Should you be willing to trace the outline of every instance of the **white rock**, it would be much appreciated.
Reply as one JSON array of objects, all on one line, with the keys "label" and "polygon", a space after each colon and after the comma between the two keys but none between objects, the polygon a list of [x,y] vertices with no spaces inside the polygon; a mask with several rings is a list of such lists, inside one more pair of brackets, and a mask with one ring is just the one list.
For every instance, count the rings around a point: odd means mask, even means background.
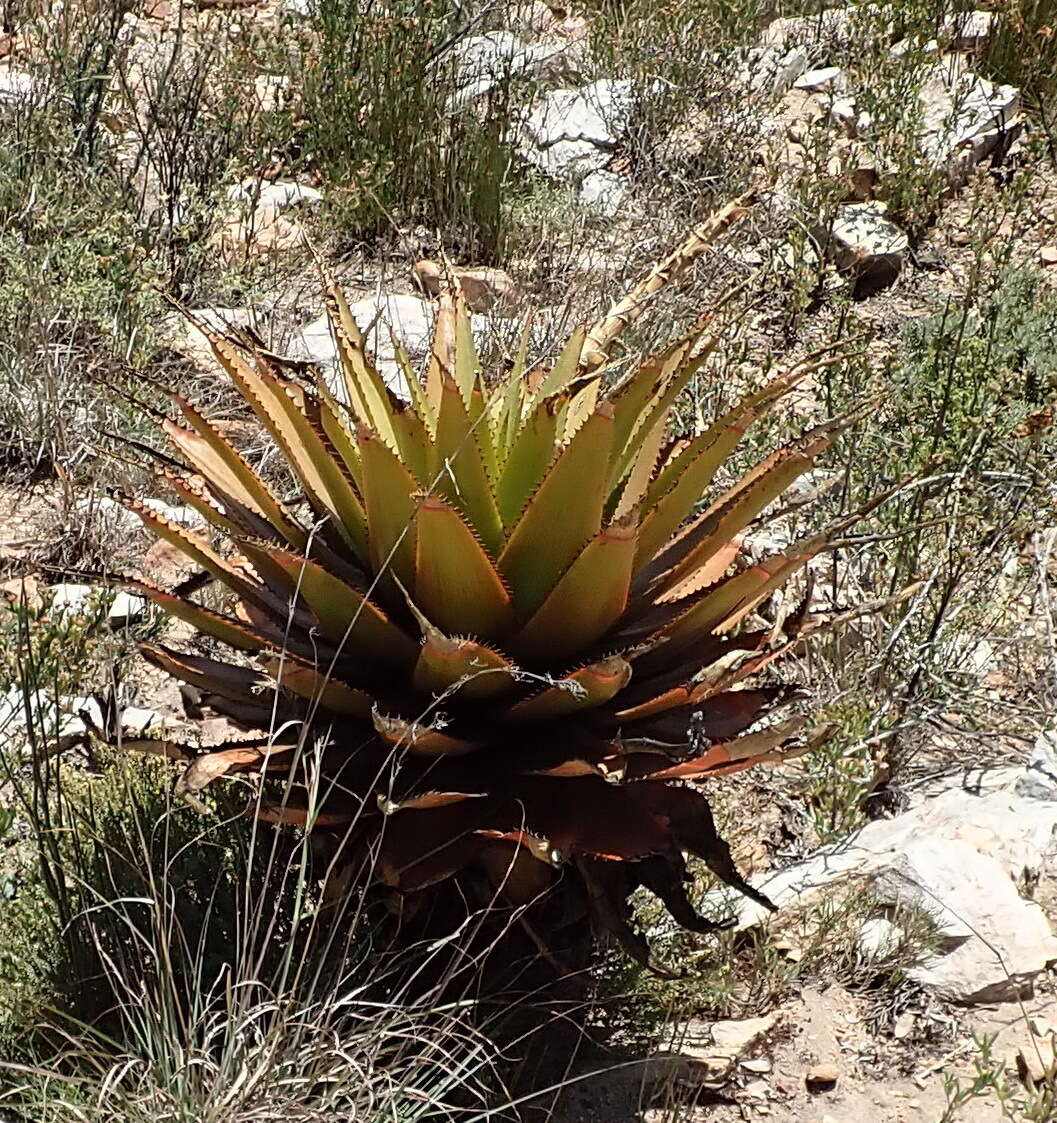
[{"label": "white rock", "polygon": [[1015,791],[1017,796],[1038,800],[1057,801],[1057,729],[1041,733],[1036,739],[1031,756],[1025,767],[1023,772],[1016,782]]},{"label": "white rock", "polygon": [[769,1099],[770,1095],[770,1087],[767,1081],[763,1079],[757,1079],[748,1082],[742,1090],[742,1094],[748,1099],[756,1101],[765,1101]]},{"label": "white rock", "polygon": [[818,235],[820,243],[827,247],[839,268],[879,283],[891,283],[898,274],[909,246],[909,239],[897,226],[886,217],[884,204],[876,201],[842,205],[828,230],[821,230]]},{"label": "white rock", "polygon": [[287,348],[290,358],[306,360],[319,366],[331,392],[348,405],[347,392],[339,372],[339,361],[328,317],[324,314],[295,332]]},{"label": "white rock", "polygon": [[260,74],[254,80],[254,89],[258,107],[264,113],[271,113],[282,107],[285,103],[292,87],[291,79],[287,75],[275,74]]},{"label": "white rock", "polygon": [[118,629],[140,620],[147,610],[149,602],[144,597],[124,591],[119,591],[115,597],[108,614],[109,627]]},{"label": "white rock", "polygon": [[773,1028],[778,1015],[770,1014],[759,1017],[747,1019],[719,1021],[711,1025],[711,1038],[717,1049],[731,1056],[739,1055],[755,1044]]},{"label": "white rock", "polygon": [[803,474],[787,488],[785,493],[786,500],[801,504],[810,503],[837,487],[845,479],[845,472],[822,469],[812,469]]},{"label": "white rock", "polygon": [[810,92],[820,92],[829,91],[840,92],[847,88],[847,80],[843,70],[834,66],[807,71],[793,83],[793,87]]},{"label": "white rock", "polygon": [[628,192],[629,185],[626,177],[604,170],[589,173],[584,179],[580,189],[580,202],[595,209],[605,216],[612,217],[617,213]]},{"label": "white rock", "polygon": [[936,39],[930,39],[924,42],[910,39],[903,39],[898,41],[890,47],[889,54],[895,58],[903,58],[912,52],[916,52],[923,56],[934,57],[940,55],[939,44]]},{"label": "white rock", "polygon": [[[365,331],[367,340],[375,354],[388,360],[395,355],[387,328],[392,328],[403,344],[413,361],[424,359],[429,350],[435,313],[431,303],[415,295],[399,294],[384,294],[367,297],[349,306],[353,316]],[[373,321],[373,330],[366,330]]]},{"label": "white rock", "polygon": [[56,705],[55,699],[43,690],[29,693],[27,698],[18,686],[10,688],[5,694],[0,694],[0,743],[19,741],[27,735],[27,704],[35,734],[42,734],[56,748],[61,750],[70,746],[82,738],[87,731],[84,721],[67,710],[73,708],[69,702],[65,702],[60,706]]},{"label": "white rock", "polygon": [[662,1039],[660,1054],[653,1059],[646,1079],[659,1077],[667,1082],[672,1076],[700,1081],[717,1081],[728,1075],[742,1056],[764,1038],[777,1023],[777,1012],[762,1017],[709,1023],[697,1018],[673,1025]]},{"label": "white rock", "polygon": [[568,178],[602,169],[627,129],[636,99],[634,83],[630,80],[601,79],[580,90],[562,89],[551,91],[522,123],[522,152],[526,159],[545,173],[555,178]]},{"label": "white rock", "polygon": [[[375,355],[378,368],[389,388],[406,400],[407,393],[403,375],[387,328],[391,326],[418,371],[428,354],[435,314],[434,303],[417,295],[377,292],[352,303],[349,309],[365,334],[368,350]],[[310,361],[320,366],[333,392],[344,400],[345,386],[338,374],[338,359],[327,317],[323,315],[293,332],[289,340],[280,341],[277,346],[291,358]],[[505,344],[516,338],[521,326],[517,319],[501,315],[499,309],[488,315],[471,315],[471,327],[480,348],[497,339]],[[257,326],[258,318],[253,309],[244,308],[210,308],[196,310],[194,314],[208,326],[222,333],[238,326]],[[186,327],[183,339],[175,335],[180,325],[174,324],[174,345],[211,370],[216,367],[207,340],[197,329]],[[553,315],[539,314],[534,319],[533,345],[550,339],[545,333],[553,323]]]},{"label": "white rock", "polygon": [[963,673],[971,675],[977,678],[981,678],[994,668],[996,660],[996,653],[993,644],[985,637],[980,637],[969,650],[962,653],[955,669]]},{"label": "white rock", "polygon": [[952,39],[951,46],[956,50],[982,50],[987,44],[991,34],[995,17],[993,12],[984,10],[971,10],[950,15],[944,22],[944,30]]},{"label": "white rock", "polygon": [[777,97],[787,92],[801,76],[808,72],[812,62],[812,55],[805,47],[793,47],[784,51],[777,48],[767,48],[752,66],[749,74],[748,83],[751,89],[756,92],[764,92]]},{"label": "white rock", "polygon": [[760,1074],[769,1073],[772,1069],[771,1061],[766,1057],[759,1057],[742,1061],[740,1067],[745,1070],[753,1073]]},{"label": "white rock", "polygon": [[905,1011],[897,1016],[893,1024],[892,1033],[893,1038],[897,1040],[902,1040],[910,1036],[916,1027],[917,1021],[917,1015],[911,1011]]},{"label": "white rock", "polygon": [[865,921],[860,928],[857,940],[857,948],[860,955],[865,961],[883,959],[896,953],[905,939],[905,931],[885,917],[875,917]]},{"label": "white rock", "polygon": [[[951,916],[957,914],[986,927],[986,939],[1016,975],[1012,987],[1017,988],[1050,957],[1057,957],[1057,948],[1044,915],[1032,902],[1021,900],[1016,885],[1038,878],[1057,853],[1057,800],[1027,798],[1011,786],[979,796],[960,788],[950,790],[891,820],[874,820],[844,842],[820,850],[807,860],[752,882],[780,907],[806,900],[827,886],[857,878],[878,879],[887,872],[887,886],[905,885],[903,896],[892,891],[893,903],[908,904],[934,895]],[[944,973],[936,956],[920,979],[948,996],[961,992],[964,1001],[986,1000],[978,996],[1011,991],[994,953],[978,938]],[[717,892],[709,903],[736,915],[738,928],[747,928],[766,920],[769,912],[753,902]]]},{"label": "white rock", "polygon": [[534,72],[563,52],[564,44],[549,42],[528,44],[510,31],[499,30],[463,39],[453,49],[455,91],[448,100],[449,109],[454,110],[482,96],[505,81]]},{"label": "white rock", "polygon": [[1015,87],[995,84],[972,73],[962,75],[952,82],[945,73],[936,73],[923,84],[919,94],[921,105],[921,129],[920,146],[923,158],[935,169],[944,173],[953,187],[964,185],[975,167],[1003,144],[1011,141],[1021,131],[1019,91]]},{"label": "white rock", "polygon": [[93,586],[75,583],[61,583],[50,588],[50,607],[52,611],[74,614],[75,615],[86,610],[94,597],[98,601],[97,591]]},{"label": "white rock", "polygon": [[828,120],[835,124],[849,137],[855,137],[860,131],[859,113],[854,99],[850,97],[839,97],[833,99],[829,105],[827,114]]},{"label": "white rock", "polygon": [[[392,328],[416,366],[423,361],[429,349],[435,312],[431,303],[415,295],[382,293],[365,298],[350,305],[350,312],[365,334],[366,343],[387,386],[404,399],[408,397],[403,375],[387,328]],[[333,392],[343,397],[345,392],[343,382],[338,376],[338,359],[328,320],[325,315],[296,332],[288,350],[292,357],[305,359],[319,364],[332,377],[329,381]]]},{"label": "white rock", "polygon": [[124,708],[121,712],[121,724],[123,732],[136,736],[141,735],[147,731],[164,725],[165,721],[164,717],[155,710],[139,707],[130,706]]},{"label": "white rock", "polygon": [[850,40],[853,32],[855,12],[850,8],[830,8],[814,15],[783,17],[773,20],[759,37],[760,46],[787,50],[793,46],[825,47],[846,45]]},{"label": "white rock", "polygon": [[526,142],[521,149],[526,159],[547,174],[557,177],[566,177],[599,169],[609,160],[609,152],[616,142],[607,134],[603,121],[595,121],[595,133],[605,135],[606,148],[602,149],[593,139],[581,135],[576,131],[581,125],[586,108],[579,93],[574,90],[556,90],[547,95],[522,124],[522,132]]},{"label": "white rock", "polygon": [[61,708],[73,721],[77,722],[82,729],[86,728],[86,722],[82,719],[81,715],[96,728],[101,728],[105,721],[102,707],[96,698],[88,696],[61,699]]},{"label": "white rock", "polygon": [[766,558],[782,553],[791,543],[793,538],[788,528],[773,523],[756,533],[743,535],[741,552],[755,563],[761,562]]},{"label": "white rock", "polygon": [[872,887],[881,900],[903,906],[913,906],[928,912],[949,947],[907,971],[910,978],[945,1000],[966,1003],[1014,1000],[1024,994],[1032,978],[1057,959],[1057,941],[1039,904],[1022,899],[1000,864],[967,844],[953,840],[923,839],[913,842],[877,875]]},{"label": "white rock", "polygon": [[228,189],[227,196],[229,201],[242,204],[255,209],[269,207],[279,211],[301,206],[316,208],[323,204],[323,194],[315,188],[290,181],[274,182],[265,182],[257,178],[249,178]]},{"label": "white rock", "polygon": [[[166,323],[172,325],[165,332],[174,348],[196,363],[217,370],[211,346],[205,335],[182,316],[176,316]],[[217,307],[192,309],[192,315],[208,329],[218,334],[224,334],[241,327],[256,327],[257,317],[253,309],[246,307]]]},{"label": "white rock", "polygon": [[516,4],[503,14],[503,23],[515,31],[531,34],[541,34],[551,29],[556,22],[556,15],[543,0],[526,0],[526,2]]},{"label": "white rock", "polygon": [[816,272],[821,264],[816,248],[808,240],[795,245],[789,241],[781,243],[774,248],[772,260],[774,268],[779,274],[792,280],[802,278],[806,272]]},{"label": "white rock", "polygon": [[0,67],[0,104],[16,105],[30,101],[38,91],[38,83],[36,78],[30,73],[8,67]]}]

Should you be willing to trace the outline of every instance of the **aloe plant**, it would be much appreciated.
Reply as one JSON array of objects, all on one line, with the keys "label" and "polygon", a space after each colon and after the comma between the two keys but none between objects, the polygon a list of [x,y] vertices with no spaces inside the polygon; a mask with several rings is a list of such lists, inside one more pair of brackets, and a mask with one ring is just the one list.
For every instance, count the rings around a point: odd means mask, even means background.
[{"label": "aloe plant", "polygon": [[760,674],[818,626],[804,604],[767,624],[753,612],[835,538],[851,518],[750,565],[740,555],[741,536],[830,444],[834,423],[813,429],[726,487],[714,482],[748,428],[813,370],[840,357],[829,350],[796,364],[762,385],[700,433],[673,434],[672,407],[720,341],[719,314],[704,315],[689,331],[617,380],[608,375],[607,353],[627,314],[574,334],[551,364],[527,363],[527,333],[508,374],[482,371],[461,298],[454,292],[442,297],[429,362],[422,378],[403,358],[409,401],[395,396],[379,376],[340,290],[329,282],[325,299],[341,362],[340,395],[320,377],[311,386],[276,359],[206,331],[217,359],[280,450],[298,487],[296,501],[284,502],[210,421],[178,394],[170,394],[177,418],[156,416],[177,454],[160,468],[165,484],[205,517],[212,538],[176,525],[134,498],[126,501],[154,534],[178,547],[230,594],[220,610],[138,580],[128,582],[164,609],[241,656],[223,659],[145,644],[145,657],[199,690],[203,705],[234,720],[251,735],[210,751],[146,744],[189,759],[179,786],[191,796],[218,776],[249,772],[264,776],[256,811],[267,821],[304,825],[327,840],[335,869],[351,871],[368,859],[374,878],[404,898],[472,870],[474,883],[516,906],[543,894],[557,879],[576,887],[594,922],[644,960],[648,946],[632,924],[628,895],[641,884],[654,892],[683,926],[705,932],[716,925],[696,913],[687,895],[686,854],[698,855],[720,880],[767,904],[736,870],[705,796],[711,778],[805,751],[800,721],[772,717],[790,691]]}]

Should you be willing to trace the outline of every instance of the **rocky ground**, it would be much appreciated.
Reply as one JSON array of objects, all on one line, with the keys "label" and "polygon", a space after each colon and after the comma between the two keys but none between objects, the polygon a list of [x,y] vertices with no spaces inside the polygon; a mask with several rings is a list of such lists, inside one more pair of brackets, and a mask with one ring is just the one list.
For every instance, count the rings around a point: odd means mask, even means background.
[{"label": "rocky ground", "polygon": [[[753,879],[788,914],[825,896],[869,889],[870,907],[856,914],[854,965],[843,981],[805,987],[752,1019],[712,1021],[700,1018],[673,1023],[660,1051],[643,1060],[621,1057],[619,1068],[563,1092],[558,1118],[579,1123],[601,1119],[658,1121],[764,1118],[836,1123],[863,1117],[885,1121],[962,1119],[974,1123],[1010,1118],[1009,1111],[1043,1112],[1026,1118],[1050,1118],[1044,1091],[1052,1082],[1057,1015],[1055,979],[1057,888],[1053,867],[1057,803],[1057,746],[1051,736],[1040,738],[1027,766],[974,771],[937,782],[906,814],[876,821],[844,840],[778,872]],[[869,981],[908,934],[899,925],[909,907],[929,913],[939,935],[929,952],[915,957],[897,983]],[[805,932],[781,913],[769,923],[789,932],[774,942],[784,956],[798,958]],[[750,902],[739,909],[739,927],[750,928],[764,920]],[[978,1094],[960,1099],[958,1091],[975,1087]],[[606,1060],[594,1057],[582,1067],[603,1066]],[[997,1087],[1009,1101],[1005,1114]]]}]

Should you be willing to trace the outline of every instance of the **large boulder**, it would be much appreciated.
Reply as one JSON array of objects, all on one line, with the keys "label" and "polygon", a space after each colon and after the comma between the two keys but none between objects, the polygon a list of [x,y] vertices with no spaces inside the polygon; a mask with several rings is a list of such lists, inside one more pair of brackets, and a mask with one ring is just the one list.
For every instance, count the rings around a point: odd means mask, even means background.
[{"label": "large boulder", "polygon": [[527,161],[552,178],[561,179],[581,178],[604,167],[625,135],[634,109],[636,98],[634,83],[630,80],[601,79],[579,90],[563,89],[550,91],[522,123],[522,154]]},{"label": "large boulder", "polygon": [[761,47],[785,52],[797,47],[808,48],[817,54],[828,58],[830,52],[846,48],[853,42],[855,31],[856,10],[851,7],[827,9],[812,15],[781,17],[774,19],[761,34],[759,41]]},{"label": "large boulder", "polygon": [[1057,958],[1057,944],[1041,906],[1021,896],[1002,863],[966,842],[940,836],[924,837],[910,843],[879,869],[871,885],[878,901],[902,908],[913,907],[929,915],[942,944],[937,952],[909,969],[908,976],[942,999],[963,1003],[978,1003],[1016,1000],[1030,988],[1031,980]]},{"label": "large boulder", "polygon": [[[406,400],[408,396],[404,375],[390,333],[390,329],[402,346],[416,372],[421,372],[430,349],[437,306],[434,301],[412,294],[379,291],[350,304],[350,311],[364,334],[367,349],[387,386],[398,396]],[[344,401],[345,387],[338,373],[338,357],[326,314],[296,330],[286,350],[290,357],[310,361],[319,367],[334,394]],[[516,317],[500,315],[498,307],[489,314],[474,314],[469,318],[477,348],[484,354],[494,345],[506,347],[516,344],[523,326]],[[544,347],[553,332],[552,317],[544,311],[533,320],[532,347]]]},{"label": "large boulder", "polygon": [[[781,908],[806,903],[818,893],[851,881],[870,886],[879,902],[898,907],[923,909],[931,916],[943,943],[938,951],[913,967],[915,980],[947,1000],[969,1003],[1015,998],[1031,987],[1031,980],[1057,959],[1057,942],[1042,908],[1022,895],[1020,888],[1036,884],[1057,856],[1057,788],[1038,778],[1050,768],[1047,741],[1024,769],[1005,776],[1001,787],[978,794],[960,787],[950,789],[895,818],[871,822],[850,837],[778,872],[753,879],[754,884]],[[754,901],[738,900],[733,907],[738,929],[762,923],[770,914]],[[726,894],[716,894],[715,908],[731,910]]]},{"label": "large boulder", "polygon": [[499,30],[461,40],[453,49],[453,78],[454,92],[449,99],[448,106],[451,111],[473,102],[501,84],[514,78],[537,74],[557,62],[566,49],[566,45],[560,41],[547,41],[528,43],[510,31]]},{"label": "large boulder", "polygon": [[923,158],[936,170],[944,174],[954,188],[962,186],[979,162],[1002,151],[1020,132],[1020,95],[1016,87],[995,84],[973,73],[968,73],[952,78],[941,66],[923,85],[919,94],[921,106],[921,135],[920,146]]}]

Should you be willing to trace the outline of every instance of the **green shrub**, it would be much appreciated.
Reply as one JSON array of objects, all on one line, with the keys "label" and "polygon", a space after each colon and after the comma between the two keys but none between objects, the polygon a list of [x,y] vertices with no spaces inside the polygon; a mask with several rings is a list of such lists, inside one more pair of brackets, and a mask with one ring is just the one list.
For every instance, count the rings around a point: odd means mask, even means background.
[{"label": "green shrub", "polygon": [[[1031,716],[980,693],[980,682],[1010,644],[1031,641],[1020,625],[1016,604],[1038,577],[1021,559],[1024,544],[1057,517],[1057,495],[1051,482],[1057,439],[1047,411],[1057,391],[1057,371],[1049,342],[1057,322],[1057,297],[1031,270],[1004,271],[993,284],[931,315],[908,323],[880,378],[866,364],[826,377],[827,408],[836,411],[872,384],[885,393],[877,409],[843,445],[835,463],[848,474],[831,501],[850,506],[905,477],[917,477],[914,484],[878,511],[873,528],[878,536],[848,547],[820,591],[839,606],[920,583],[910,602],[821,646],[811,672],[855,718],[848,746],[868,759],[880,753],[891,771],[924,747],[923,729],[957,723],[969,729],[986,728],[998,709],[1003,727],[1011,733]],[[864,700],[870,713],[864,726],[861,719]]]},{"label": "green shrub", "polygon": [[422,223],[432,229],[443,229],[445,245],[467,255],[495,259],[503,252],[503,204],[511,162],[509,81],[502,81],[480,100],[456,112],[448,102],[458,87],[454,51],[469,32],[462,10],[442,0],[400,0],[382,5],[371,0],[320,0],[314,20],[319,41],[308,49],[304,80],[305,156],[321,170],[342,237],[365,238]]},{"label": "green shrub", "polygon": [[1038,116],[1049,138],[1051,157],[1055,155],[1055,120],[1053,112],[1053,96],[1057,89],[1057,2],[1053,0],[1004,0],[996,6],[996,30],[989,43],[986,58],[986,70],[1001,81],[1021,87],[1031,111]]}]

